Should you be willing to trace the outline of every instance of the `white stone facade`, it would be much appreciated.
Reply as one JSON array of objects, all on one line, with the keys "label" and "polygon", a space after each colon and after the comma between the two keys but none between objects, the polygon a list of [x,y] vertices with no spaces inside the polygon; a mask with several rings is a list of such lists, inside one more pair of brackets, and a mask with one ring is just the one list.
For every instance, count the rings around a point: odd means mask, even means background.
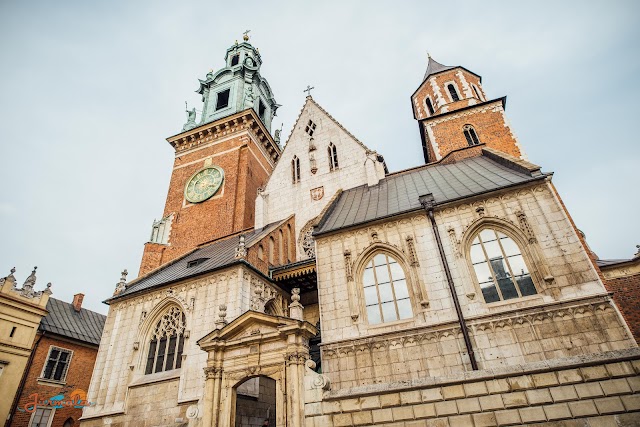
[{"label": "white stone facade", "polygon": [[[281,305],[282,312],[286,313],[289,295],[277,290],[259,275],[243,266],[235,266],[202,278],[185,281],[115,302],[110,307],[99,350],[87,399],[98,404],[85,409],[83,419],[90,420],[95,417],[114,416],[127,412],[127,422],[134,423],[141,417],[155,419],[158,425],[166,425],[167,420],[184,416],[188,405],[196,405],[203,396],[207,355],[197,345],[196,341],[219,327],[220,305],[227,305],[225,322],[229,322],[249,310],[264,311],[264,304],[272,300]],[[173,306],[178,306],[186,316],[186,330],[188,335],[185,341],[181,369],[145,375],[144,371],[151,331],[164,313]],[[148,408],[136,408],[140,401],[131,397],[151,395],[156,399],[145,397]],[[156,408],[149,412],[149,407]]]},{"label": "white stone facade", "polygon": [[[278,162],[264,190],[258,194],[256,202],[256,229],[295,214],[296,220],[296,234],[299,244],[298,259],[306,258],[304,250],[300,246],[302,230],[322,212],[339,190],[344,190],[366,184],[375,185],[385,175],[383,163],[378,160],[377,155],[366,147],[337,122],[312,99],[308,97]],[[330,171],[328,148],[331,142],[337,147],[338,167]],[[300,180],[294,184],[292,178],[292,160],[295,155],[300,161]],[[310,135],[305,131],[310,119],[316,126],[312,135],[315,148],[310,151]],[[315,161],[316,171],[312,172],[312,157]]]},{"label": "white stone facade", "polygon": [[[630,348],[635,344],[617,309],[613,304],[549,182],[462,203],[436,212],[435,216],[464,316],[468,324],[480,369],[486,369],[569,356]],[[326,236],[317,236],[318,293],[322,330],[323,371],[337,388],[406,380],[418,377],[446,375],[468,370],[469,362],[431,225],[424,211]],[[536,295],[486,304],[468,259],[470,240],[483,225],[497,228],[511,235],[521,248],[537,289]],[[362,284],[363,263],[379,251],[390,254],[402,265],[409,284],[413,318],[372,325],[367,321]]]}]

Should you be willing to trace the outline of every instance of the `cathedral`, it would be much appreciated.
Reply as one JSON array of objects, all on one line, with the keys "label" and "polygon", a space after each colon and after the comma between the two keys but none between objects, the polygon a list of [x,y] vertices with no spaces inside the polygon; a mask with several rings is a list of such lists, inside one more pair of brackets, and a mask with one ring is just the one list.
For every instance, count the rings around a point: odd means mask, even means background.
[{"label": "cathedral", "polygon": [[429,58],[424,78],[410,98],[425,158],[412,168],[390,172],[382,154],[368,147],[308,94],[287,141],[271,126],[279,104],[261,69],[263,58],[247,36],[226,50],[224,67],[198,80],[203,112],[190,111],[181,132],[166,139],[176,152],[165,207],[145,246],[138,278],[127,282],[125,273],[107,302],[109,309],[81,421],[81,426],[306,427],[339,426],[492,426],[534,424],[553,426],[640,425],[640,349],[609,291],[595,259],[553,185],[551,174],[529,160],[505,116],[506,98],[488,99],[480,75],[462,66],[445,66]]}]

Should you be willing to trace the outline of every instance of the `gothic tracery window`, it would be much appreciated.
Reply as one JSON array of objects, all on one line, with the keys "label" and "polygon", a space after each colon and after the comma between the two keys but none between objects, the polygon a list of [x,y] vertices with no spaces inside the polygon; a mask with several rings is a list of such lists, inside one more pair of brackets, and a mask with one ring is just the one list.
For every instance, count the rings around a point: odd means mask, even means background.
[{"label": "gothic tracery window", "polygon": [[148,374],[181,368],[182,355],[184,344],[184,335],[186,319],[184,314],[181,309],[175,306],[171,308],[161,317],[153,331],[149,345],[145,374]]},{"label": "gothic tracery window", "polygon": [[400,264],[390,255],[383,253],[378,253],[367,263],[362,276],[362,280],[368,323],[374,324],[410,318],[413,316],[409,292],[404,270]]},{"label": "gothic tracery window", "polygon": [[336,146],[332,143],[330,143],[328,149],[329,163],[330,171],[337,169],[339,165],[338,162],[337,150]]},{"label": "gothic tracery window", "polygon": [[480,144],[480,142],[476,132],[472,125],[465,125],[463,128],[463,132],[467,141],[468,145],[471,146]]},{"label": "gothic tracery window", "polygon": [[450,94],[453,103],[454,102],[461,100],[460,99],[457,91],[454,85],[450,83],[447,86],[447,88]]},{"label": "gothic tracery window", "polygon": [[484,298],[487,303],[533,295],[537,293],[536,289],[518,244],[511,238],[495,229],[485,228],[479,232],[472,241],[470,249],[470,259]]},{"label": "gothic tracery window", "polygon": [[314,133],[316,128],[316,124],[311,120],[309,120],[307,125],[305,129],[305,131],[309,136],[313,136]]}]

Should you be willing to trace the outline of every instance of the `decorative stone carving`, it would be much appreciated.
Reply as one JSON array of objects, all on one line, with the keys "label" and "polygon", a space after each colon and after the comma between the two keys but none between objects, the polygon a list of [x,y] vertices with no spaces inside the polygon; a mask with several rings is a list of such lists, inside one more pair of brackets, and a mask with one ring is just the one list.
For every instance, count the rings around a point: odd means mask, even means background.
[{"label": "decorative stone carving", "polygon": [[205,367],[204,370],[206,380],[211,379],[219,379],[222,377],[223,369],[220,367]]},{"label": "decorative stone carving", "polygon": [[419,267],[419,263],[415,248],[414,240],[412,236],[407,236],[406,239],[407,246],[410,263],[411,266],[415,267]]},{"label": "decorative stone carving", "polygon": [[484,206],[478,206],[476,209],[476,213],[478,214],[479,218],[483,218],[485,215],[485,210]]},{"label": "decorative stone carving", "polygon": [[330,379],[326,376],[315,372],[316,364],[313,360],[309,359],[305,363],[305,375],[310,375],[314,378],[311,382],[312,388],[316,389],[320,389],[326,391],[330,390]]},{"label": "decorative stone carving", "polygon": [[239,242],[237,248],[236,246],[235,254],[235,258],[238,259],[245,259],[247,255],[247,250],[245,244],[245,236],[240,234],[239,238]]},{"label": "decorative stone carving", "polygon": [[121,272],[121,276],[120,280],[116,285],[115,291],[114,292],[114,296],[119,294],[125,290],[126,288],[126,278],[128,274],[128,273],[127,269],[125,269]]},{"label": "decorative stone carving", "polygon": [[199,410],[197,405],[191,405],[187,408],[186,415],[187,419],[191,419],[189,420],[195,419],[197,418],[199,414]]},{"label": "decorative stone carving", "polygon": [[225,320],[227,312],[227,306],[224,304],[219,305],[218,318],[215,323],[216,325],[216,329],[220,329],[224,327],[227,323],[227,321]]},{"label": "decorative stone carving", "polygon": [[518,211],[517,210],[516,215],[518,218],[520,225],[521,229],[524,231],[527,236],[529,243],[533,244],[537,242],[537,240],[529,223],[525,213],[522,211]]},{"label": "decorative stone carving", "polygon": [[311,258],[315,257],[315,240],[312,235],[314,228],[312,224],[308,224],[301,230],[301,236],[300,240],[302,249],[307,258]]},{"label": "decorative stone carving", "polygon": [[30,299],[37,298],[45,294],[49,295],[52,294],[51,287],[51,283],[48,283],[45,290],[41,291],[33,291],[36,283],[36,277],[35,273],[38,267],[35,267],[25,281],[21,289],[16,287],[16,281],[14,275],[16,270],[15,267],[10,270],[11,271],[10,275],[5,278],[0,280],[0,285],[7,281],[11,282],[12,284],[11,290],[17,293],[21,296]]},{"label": "decorative stone carving", "polygon": [[300,301],[300,288],[293,288],[291,298],[292,302],[289,306],[289,317],[299,320],[304,320],[304,309],[302,305],[299,301]]},{"label": "decorative stone carving", "polygon": [[185,330],[185,317],[181,309],[175,306],[169,309],[162,317],[155,328],[152,335],[152,339],[159,339],[163,337],[169,337],[173,335],[183,335]]},{"label": "decorative stone carving", "polygon": [[348,282],[349,282],[353,281],[352,262],[351,256],[351,252],[348,248],[344,251],[345,269],[346,277]]},{"label": "decorative stone carving", "polygon": [[314,188],[310,190],[310,192],[312,200],[317,201],[323,198],[324,194],[324,186],[322,186],[320,187]]}]

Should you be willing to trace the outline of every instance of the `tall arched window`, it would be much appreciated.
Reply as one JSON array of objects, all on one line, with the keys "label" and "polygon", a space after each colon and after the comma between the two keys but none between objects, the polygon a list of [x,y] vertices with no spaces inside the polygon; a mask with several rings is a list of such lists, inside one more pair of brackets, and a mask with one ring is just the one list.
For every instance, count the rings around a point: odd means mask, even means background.
[{"label": "tall arched window", "polygon": [[477,145],[481,143],[480,142],[475,130],[472,125],[467,124],[463,127],[463,131],[466,139],[469,146]]},{"label": "tall arched window", "polygon": [[280,229],[278,234],[279,240],[278,239],[279,255],[279,263],[281,264],[285,264],[284,243],[284,234],[282,230]]},{"label": "tall arched window", "polygon": [[460,99],[457,91],[454,85],[450,83],[447,86],[447,88],[450,94],[453,103],[454,102],[461,100]]},{"label": "tall arched window", "polygon": [[174,306],[167,311],[158,322],[153,332],[150,340],[147,360],[145,374],[148,374],[181,368],[182,355],[184,344],[184,335],[186,319],[184,313],[178,307]]},{"label": "tall arched window", "polygon": [[470,251],[470,259],[485,300],[488,303],[536,294],[537,291],[519,247],[513,239],[502,233],[490,228],[485,228],[472,240]]},{"label": "tall arched window", "polygon": [[330,143],[328,147],[328,153],[330,170],[332,171],[338,168],[338,161],[337,150],[336,146],[332,143]]},{"label": "tall arched window", "polygon": [[274,261],[275,257],[275,242],[273,237],[269,237],[269,248],[268,255],[269,263],[273,265],[276,263]]},{"label": "tall arched window", "polygon": [[292,171],[292,183],[296,183],[300,181],[300,163],[299,158],[296,157],[298,156],[294,156],[292,160],[292,165],[291,163]]},{"label": "tall arched window", "polygon": [[264,260],[264,249],[262,245],[259,245],[258,248],[258,257],[260,260]]},{"label": "tall arched window", "polygon": [[362,276],[362,281],[364,289],[364,297],[368,322],[374,324],[410,318],[413,316],[405,274],[403,269],[393,257],[384,253],[378,253],[367,263]]},{"label": "tall arched window", "polygon": [[428,96],[425,100],[425,103],[429,112],[430,115],[433,115],[434,113],[434,109],[430,98]]}]

